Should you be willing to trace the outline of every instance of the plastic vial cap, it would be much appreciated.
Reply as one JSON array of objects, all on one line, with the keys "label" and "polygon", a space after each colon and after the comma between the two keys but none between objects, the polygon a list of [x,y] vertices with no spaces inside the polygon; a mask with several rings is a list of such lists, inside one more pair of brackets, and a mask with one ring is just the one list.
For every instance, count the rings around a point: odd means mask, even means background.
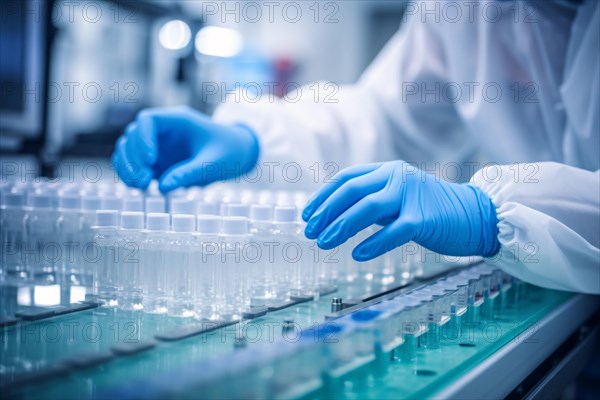
[{"label": "plastic vial cap", "polygon": [[153,231],[168,231],[170,227],[169,224],[169,214],[165,213],[148,213],[147,216],[147,222],[146,220],[147,229]]},{"label": "plastic vial cap", "polygon": [[2,194],[2,203],[8,206],[21,207],[25,205],[25,193],[21,192],[8,192],[4,194]]},{"label": "plastic vial cap", "polygon": [[80,197],[72,194],[64,194],[59,197],[59,208],[64,209],[80,209],[81,207],[81,201]]},{"label": "plastic vial cap", "polygon": [[123,212],[121,216],[121,226],[123,229],[127,229],[140,230],[144,229],[144,212]]},{"label": "plastic vial cap", "polygon": [[221,222],[221,218],[217,216],[211,215],[199,215],[197,218],[197,232],[205,234],[217,234],[220,232]]},{"label": "plastic vial cap", "polygon": [[275,222],[296,222],[298,214],[296,207],[292,206],[277,206],[274,210],[274,218]]},{"label": "plastic vial cap", "polygon": [[251,220],[256,221],[273,221],[273,207],[269,205],[265,204],[253,204],[250,209],[250,214]]},{"label": "plastic vial cap", "polygon": [[145,199],[145,211],[148,213],[163,213],[165,212],[165,208],[166,202],[164,198],[156,196],[157,197],[149,197]]},{"label": "plastic vial cap", "polygon": [[144,194],[143,193],[140,189],[136,188],[126,187],[126,196],[132,198],[142,198],[140,197]]},{"label": "plastic vial cap", "polygon": [[103,196],[105,197],[101,197],[101,205],[102,209],[111,210],[116,210],[120,211],[122,209],[123,203],[122,199],[116,196]]},{"label": "plastic vial cap", "polygon": [[219,211],[219,207],[217,203],[211,202],[206,202],[203,201],[196,203],[196,214],[201,215],[214,215],[214,216],[218,215]]},{"label": "plastic vial cap", "polygon": [[32,196],[32,206],[38,208],[51,208],[52,206],[53,200],[53,196],[46,194],[41,193],[37,193]]},{"label": "plastic vial cap", "polygon": [[223,225],[223,233],[230,235],[243,235],[248,233],[248,219],[244,217],[239,217],[233,216],[231,217],[223,217],[222,221]]},{"label": "plastic vial cap", "polygon": [[232,203],[228,205],[227,210],[227,215],[230,216],[246,217],[246,218],[250,217],[250,207],[248,204],[238,203]]},{"label": "plastic vial cap", "polygon": [[195,205],[192,201],[185,198],[174,198],[170,200],[170,214],[194,214],[195,210]]},{"label": "plastic vial cap", "polygon": [[172,231],[177,232],[195,232],[196,219],[193,215],[185,214],[174,214],[172,217]]},{"label": "plastic vial cap", "polygon": [[114,210],[97,210],[96,213],[96,226],[105,227],[113,227],[119,225],[119,216],[118,211]]},{"label": "plastic vial cap", "polygon": [[87,210],[96,210],[101,208],[101,201],[100,197],[93,195],[85,195],[82,199],[82,209]]},{"label": "plastic vial cap", "polygon": [[123,199],[123,211],[143,212],[143,198],[138,196],[134,197],[127,197]]}]

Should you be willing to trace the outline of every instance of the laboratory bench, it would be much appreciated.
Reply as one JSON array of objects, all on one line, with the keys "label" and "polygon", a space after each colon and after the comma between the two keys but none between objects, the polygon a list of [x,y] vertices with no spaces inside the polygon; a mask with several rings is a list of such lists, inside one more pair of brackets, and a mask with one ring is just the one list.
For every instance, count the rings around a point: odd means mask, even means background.
[{"label": "laboratory bench", "polygon": [[[498,291],[469,292],[465,309],[460,312],[455,306],[461,301],[431,294],[434,289],[457,280],[457,269],[451,269],[395,286],[386,285],[364,293],[364,282],[346,282],[334,287],[324,288],[315,298],[295,298],[246,315],[239,321],[197,320],[106,307],[89,298],[82,301],[77,288],[64,285],[43,287],[3,285],[1,293],[1,305],[0,398],[223,398],[379,399],[390,398],[556,398],[588,362],[598,335],[598,315],[600,304],[598,297],[544,289],[515,280],[501,283]],[[461,268],[459,274],[484,278],[495,268],[480,264]],[[24,305],[53,295],[63,300],[57,306]],[[423,311],[426,319],[415,322],[404,316],[416,309]]]}]

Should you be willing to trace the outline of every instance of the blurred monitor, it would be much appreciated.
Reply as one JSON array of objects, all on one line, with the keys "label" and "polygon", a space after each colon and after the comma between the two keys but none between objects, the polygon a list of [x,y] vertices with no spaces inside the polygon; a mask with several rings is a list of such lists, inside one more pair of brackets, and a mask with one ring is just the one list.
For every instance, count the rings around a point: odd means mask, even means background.
[{"label": "blurred monitor", "polygon": [[46,28],[49,2],[38,0],[1,0],[0,6],[0,134],[25,138],[34,138],[41,135],[43,126],[43,113],[45,101],[46,41]]}]

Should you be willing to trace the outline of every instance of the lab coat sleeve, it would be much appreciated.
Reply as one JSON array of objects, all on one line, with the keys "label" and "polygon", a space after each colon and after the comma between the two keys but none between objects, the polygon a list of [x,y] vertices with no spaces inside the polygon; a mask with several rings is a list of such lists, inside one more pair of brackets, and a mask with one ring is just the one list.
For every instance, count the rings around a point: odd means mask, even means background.
[{"label": "lab coat sleeve", "polygon": [[471,179],[471,183],[479,187],[489,195],[497,208],[500,249],[499,254],[487,260],[523,281],[553,289],[600,294],[600,171],[592,172],[552,162],[517,164],[505,166],[488,166],[477,172]]},{"label": "lab coat sleeve", "polygon": [[[466,131],[454,105],[445,102],[423,101],[419,85],[426,85],[431,89],[446,79],[447,71],[442,45],[435,24],[423,24],[418,18],[405,23],[403,27],[390,41],[356,84],[339,86],[330,82],[311,83],[279,100],[264,96],[257,102],[240,101],[240,96],[230,96],[224,104],[217,108],[212,118],[221,123],[244,123],[256,132],[260,143],[259,171],[262,175],[260,182],[289,189],[315,189],[340,169],[356,164],[401,159],[411,162],[455,160],[461,156],[460,148],[471,145],[464,137]],[[299,170],[302,175],[301,179],[296,178]]]}]

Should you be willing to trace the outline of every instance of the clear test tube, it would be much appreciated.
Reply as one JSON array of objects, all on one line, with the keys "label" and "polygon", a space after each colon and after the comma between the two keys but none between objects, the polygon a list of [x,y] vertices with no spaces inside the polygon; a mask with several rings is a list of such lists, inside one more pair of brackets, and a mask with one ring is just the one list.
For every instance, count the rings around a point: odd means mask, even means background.
[{"label": "clear test tube", "polygon": [[434,297],[440,299],[437,303],[436,308],[438,312],[438,319],[437,321],[438,325],[443,325],[449,322],[451,318],[452,314],[452,307],[455,302],[456,288],[450,287],[446,284],[442,282],[438,282],[430,286],[430,290],[431,290]]},{"label": "clear test tube", "polygon": [[237,203],[239,198],[239,193],[238,193],[231,191],[227,191],[222,194],[222,195],[219,200],[219,215],[223,216],[227,216],[228,214],[228,208],[229,204],[233,203]]},{"label": "clear test tube", "polygon": [[380,312],[380,316],[377,320],[377,348],[383,353],[388,353],[404,343],[404,338],[402,334],[398,329],[398,323],[397,319],[399,314],[404,308],[404,303],[391,301],[386,300],[374,305],[369,308],[371,309]]},{"label": "clear test tube", "polygon": [[227,216],[234,216],[241,217],[250,218],[250,206],[249,204],[241,203],[231,203],[227,205],[226,213],[227,211]]},{"label": "clear test tube", "polygon": [[121,197],[111,194],[105,194],[101,196],[101,205],[102,209],[107,210],[116,210],[120,212],[123,208],[123,200]]},{"label": "clear test tube", "polygon": [[43,285],[56,283],[57,279],[57,264],[59,260],[58,254],[57,231],[58,212],[54,206],[54,196],[42,193],[34,193],[31,197],[32,207],[28,209],[28,217],[26,221],[26,234],[28,239],[25,244],[26,268],[30,271],[35,282]]},{"label": "clear test tube", "polygon": [[[348,284],[347,288],[349,289],[348,297],[359,298],[368,293],[370,288],[366,287],[366,283],[361,279],[362,277],[359,270],[360,268],[359,262],[355,261],[352,257],[352,252],[354,248],[358,243],[359,238],[355,236],[345,242],[337,247],[334,257],[339,260],[338,270],[340,281]],[[351,292],[351,290],[355,290],[357,292]],[[356,282],[362,282],[359,284]]]},{"label": "clear test tube", "polygon": [[98,257],[93,261],[94,269],[94,292],[97,296],[98,301],[105,307],[116,307],[118,304],[116,274],[116,244],[118,240],[118,232],[120,228],[118,211],[114,210],[98,210],[96,216],[96,222],[93,228],[94,236],[94,241],[97,247]]},{"label": "clear test tube", "polygon": [[[297,242],[301,251],[300,255],[299,266],[300,279],[302,288],[302,296],[310,298],[317,299],[320,297],[321,290],[318,273],[319,269],[321,269],[320,263],[316,257],[315,250],[318,246],[316,245],[315,241],[307,239],[304,233],[306,225],[300,218],[299,227],[297,234]],[[326,289],[330,291],[331,287]],[[298,210],[295,206],[294,209]]]},{"label": "clear test tube", "polygon": [[243,217],[223,217],[222,221],[221,246],[220,250],[222,267],[224,269],[222,277],[226,279],[222,286],[226,289],[224,303],[219,313],[225,320],[237,320],[241,319],[249,304],[249,299],[247,295],[247,265],[244,252],[246,245],[250,239],[248,224],[248,219]]},{"label": "clear test tube", "polygon": [[491,314],[492,318],[503,307],[502,288],[502,279],[501,270],[494,268],[491,275],[490,280],[490,298],[492,301],[492,307]]},{"label": "clear test tube", "polygon": [[191,274],[192,280],[192,287],[194,302],[195,318],[202,320],[206,319],[211,320],[219,319],[219,310],[223,309],[225,304],[228,285],[226,273],[226,269],[220,260],[220,248],[221,244],[219,236],[221,229],[221,218],[215,215],[197,215],[197,232],[195,236],[195,244],[193,248],[193,262]]},{"label": "clear test tube", "polygon": [[510,297],[510,293],[512,286],[512,276],[499,269],[496,272],[500,285],[500,300],[497,304],[497,311],[504,309],[509,305]]},{"label": "clear test tube", "polygon": [[193,247],[195,243],[194,233],[196,232],[196,219],[193,215],[187,214],[173,214],[171,226],[170,238],[166,252],[168,255],[168,263],[171,267],[167,277],[168,283],[166,287],[169,315],[184,318],[189,318],[195,316],[192,291]]},{"label": "clear test tube", "polygon": [[423,334],[419,336],[418,346],[424,348],[436,348],[437,338],[438,332],[436,320],[438,319],[439,312],[437,310],[437,304],[436,299],[428,288],[424,288],[409,294],[409,296],[420,301],[422,305],[421,308],[424,311],[418,315],[418,320],[420,325],[425,327]]},{"label": "clear test tube", "polygon": [[121,216],[121,228],[119,232],[118,244],[119,264],[117,268],[118,304],[120,309],[131,311],[143,309],[142,294],[140,283],[140,248],[142,244],[142,232],[144,228],[144,213],[140,212],[123,212]]},{"label": "clear test tube", "polygon": [[273,192],[268,190],[260,190],[256,195],[256,204],[264,204],[273,205],[274,203],[273,196]]},{"label": "clear test tube", "polygon": [[449,340],[457,340],[459,339],[458,335],[460,331],[460,324],[461,316],[467,311],[467,284],[463,285],[451,280],[444,279],[437,282],[435,285],[446,293],[445,300],[446,301],[445,310],[449,310],[449,315],[448,322],[450,326],[446,328],[440,328],[440,341]]},{"label": "clear test tube", "polygon": [[201,198],[204,194],[205,190],[202,187],[194,186],[187,189],[187,196],[190,200],[194,201]]},{"label": "clear test tube", "polygon": [[365,359],[361,360],[360,353],[364,353],[367,346],[364,345],[357,349],[357,337],[361,338],[361,334],[355,337],[357,326],[349,321],[349,317],[344,317],[335,321],[335,327],[340,331],[335,335],[337,342],[326,343],[326,371],[332,377],[337,378],[351,371],[355,368],[363,364]]},{"label": "clear test tube", "polygon": [[446,279],[446,282],[456,286],[456,301],[453,313],[456,319],[456,323],[467,311],[468,307],[468,280],[455,276],[453,276]]},{"label": "clear test tube", "polygon": [[486,280],[488,281],[487,294],[486,304],[485,305],[484,318],[489,319],[494,319],[494,316],[500,305],[502,300],[500,296],[502,284],[501,280],[501,276],[498,269],[490,267],[489,270],[489,275],[490,276],[486,275]]},{"label": "clear test tube", "polygon": [[144,210],[144,200],[142,196],[141,196],[135,195],[137,196],[132,196],[123,198],[123,202],[122,209],[123,211],[138,212],[143,212]]},{"label": "clear test tube", "polygon": [[288,191],[280,190],[276,191],[274,195],[275,199],[275,205],[278,206],[291,206],[294,204],[293,199]]},{"label": "clear test tube", "polygon": [[275,250],[276,258],[275,256],[276,264],[275,269],[277,277],[277,296],[278,301],[285,301],[292,297],[301,297],[303,294],[303,282],[301,257],[302,251],[298,242],[298,238],[303,234],[301,226],[297,220],[297,211],[295,207],[291,206],[276,206],[274,209],[274,225],[273,233],[274,241],[278,243]]},{"label": "clear test tube", "polygon": [[252,236],[252,241],[260,250],[260,258],[255,268],[253,269],[254,275],[251,279],[250,290],[250,302],[251,306],[267,306],[271,304],[276,296],[275,267],[275,256],[272,250],[273,238],[273,207],[266,204],[253,204],[250,208],[250,232]]},{"label": "clear test tube", "polygon": [[145,198],[145,213],[164,213],[166,210],[166,201],[164,197],[160,196],[151,196]]},{"label": "clear test tube", "polygon": [[219,214],[219,203],[203,200],[205,201],[200,201],[196,202],[196,214],[199,215],[209,215],[218,216]]},{"label": "clear test tube", "polygon": [[346,256],[350,264],[355,266],[351,268],[351,273],[356,273],[359,281],[364,283],[360,286],[363,290],[363,296],[368,296],[380,290],[381,286],[381,280],[378,274],[379,267],[377,258],[370,260],[361,262],[357,262],[353,259],[352,254],[353,249],[360,243],[365,240],[370,236],[376,233],[379,227],[375,225],[372,225],[348,240],[347,253],[343,255]]},{"label": "clear test tube", "polygon": [[385,288],[394,285],[399,279],[400,273],[396,274],[396,270],[402,267],[399,263],[398,265],[396,250],[391,250],[393,251],[388,252],[381,256],[374,259],[376,266],[377,275],[376,279],[381,286]]},{"label": "clear test tube", "polygon": [[480,324],[481,318],[481,306],[484,301],[483,287],[479,273],[471,271],[467,274],[460,274],[468,281],[468,297],[467,295],[468,303],[468,310],[464,315],[461,322],[461,327],[462,341],[465,343],[472,343],[474,339],[473,331]]},{"label": "clear test tube", "polygon": [[140,275],[142,276],[143,304],[144,312],[154,314],[163,314],[168,312],[167,299],[165,291],[165,285],[166,277],[168,273],[167,268],[168,263],[165,257],[165,252],[167,240],[166,235],[170,228],[169,214],[163,213],[150,213],[146,215],[146,229],[143,233],[144,238],[141,248],[141,254]]},{"label": "clear test tube", "polygon": [[60,266],[59,268],[62,282],[67,285],[81,286],[82,281],[81,254],[79,245],[81,226],[81,198],[76,194],[60,193],[59,202],[57,228],[59,243],[61,249]]},{"label": "clear test tube", "polygon": [[328,252],[319,248],[315,241],[307,244],[307,256],[310,260],[306,261],[314,263],[316,285],[318,289],[319,293],[331,293],[337,291],[338,277],[338,269],[339,259],[335,258],[327,258]]},{"label": "clear test tube", "polygon": [[393,359],[405,363],[410,363],[416,359],[417,352],[419,345],[419,339],[427,330],[427,310],[420,299],[413,296],[406,295],[393,299],[393,301],[402,303],[403,309],[399,314],[397,320],[399,330],[402,334],[404,339],[404,344],[395,349],[393,353]]},{"label": "clear test tube", "polygon": [[95,266],[93,261],[94,257],[94,233],[92,229],[96,221],[96,211],[101,209],[101,198],[93,192],[83,194],[81,201],[81,229],[80,236],[81,264],[82,274],[81,281],[86,290],[86,297],[94,298],[94,282],[93,273]]},{"label": "clear test tube", "polygon": [[352,342],[355,349],[356,357],[362,361],[372,360],[375,356],[375,349],[380,347],[379,338],[381,311],[370,308],[360,310],[350,314],[348,319],[354,326],[353,331],[345,337]]},{"label": "clear test tube", "polygon": [[2,270],[7,281],[14,282],[18,284],[25,282],[29,276],[23,257],[23,252],[24,244],[27,240],[26,229],[27,211],[25,206],[26,196],[25,192],[15,191],[7,191],[1,193],[2,199],[2,203],[0,215],[1,243],[3,253],[2,256]]},{"label": "clear test tube", "polygon": [[493,319],[494,303],[495,299],[497,296],[497,291],[492,291],[493,285],[492,279],[493,275],[493,269],[485,266],[475,269],[480,275],[480,280],[481,290],[483,294],[483,302],[480,309],[480,315],[481,319],[486,320]]},{"label": "clear test tube", "polygon": [[515,307],[519,307],[521,302],[525,296],[525,283],[518,278],[512,277],[511,289],[509,292],[509,303]]},{"label": "clear test tube", "polygon": [[426,290],[432,297],[432,303],[429,324],[429,331],[426,337],[426,346],[431,349],[440,347],[440,342],[442,334],[442,329],[441,327],[450,321],[452,312],[452,306],[455,299],[456,289],[448,286],[447,284],[441,283],[436,283],[426,288]]},{"label": "clear test tube", "polygon": [[170,199],[169,204],[169,213],[172,215],[177,214],[181,214],[194,215],[196,211],[196,203],[193,201],[185,197],[178,197]]},{"label": "clear test tube", "polygon": [[465,275],[454,275],[443,280],[443,282],[451,287],[456,287],[455,298],[454,296],[455,302],[452,308],[452,320],[456,327],[459,335],[456,339],[462,340],[466,337],[471,335],[471,333],[474,328],[473,324],[469,320],[469,309],[471,306],[469,294],[469,277]]}]

